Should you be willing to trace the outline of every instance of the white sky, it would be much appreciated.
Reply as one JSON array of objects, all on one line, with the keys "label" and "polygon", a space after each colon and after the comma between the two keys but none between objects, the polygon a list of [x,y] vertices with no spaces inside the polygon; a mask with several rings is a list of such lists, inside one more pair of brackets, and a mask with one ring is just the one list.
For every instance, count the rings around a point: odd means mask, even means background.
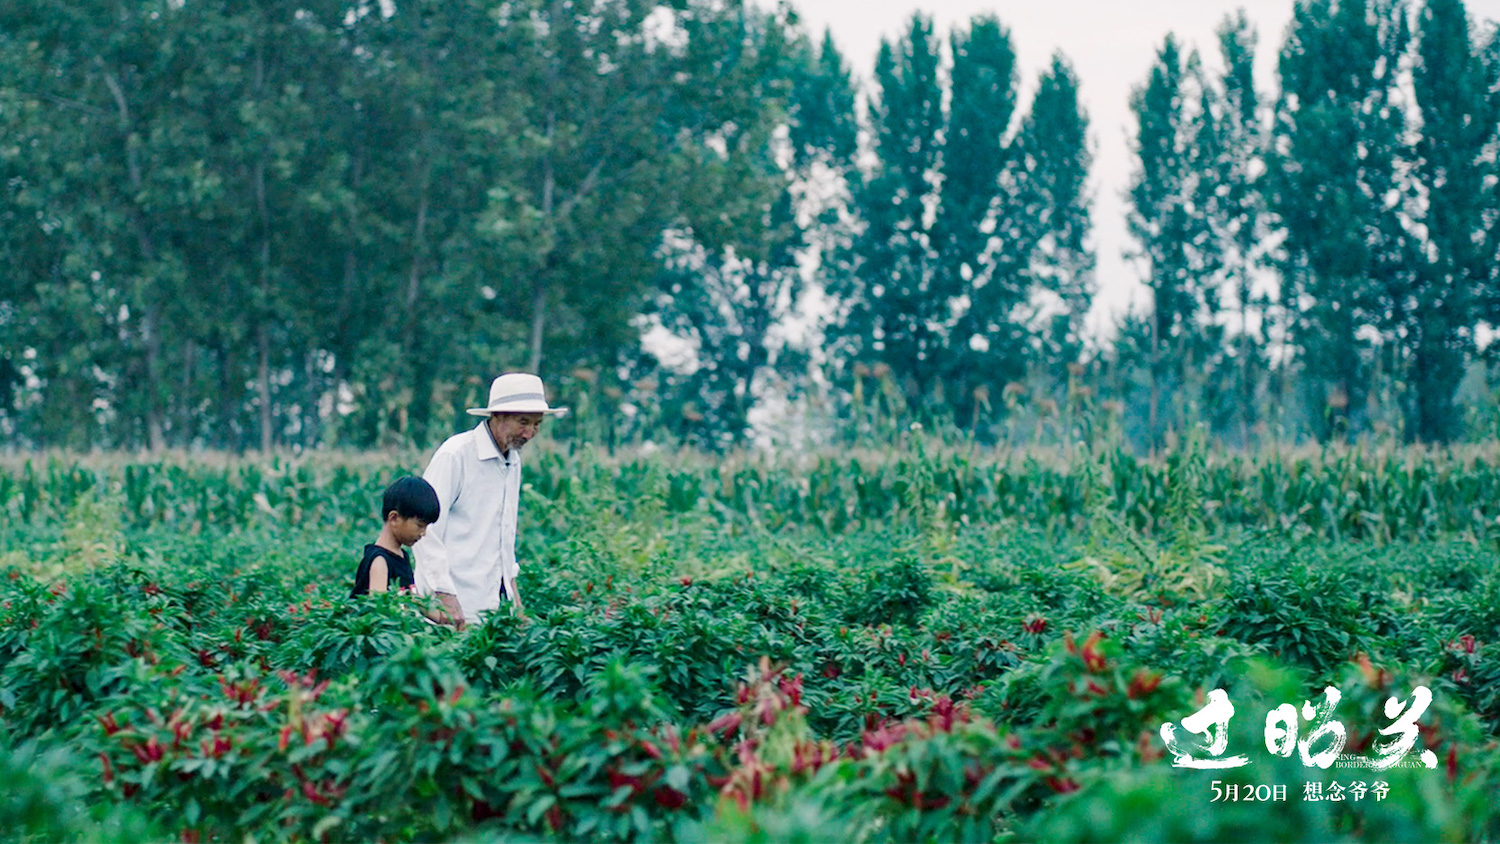
[{"label": "white sky", "polygon": [[[814,41],[829,27],[846,59],[867,87],[880,40],[898,38],[916,10],[932,16],[944,40],[955,23],[964,23],[977,14],[995,14],[1009,30],[1018,55],[1022,104],[1028,103],[1038,78],[1058,49],[1068,57],[1079,77],[1083,104],[1090,117],[1095,159],[1092,182],[1094,201],[1094,242],[1098,259],[1098,291],[1089,322],[1096,336],[1111,337],[1113,319],[1135,302],[1145,302],[1137,268],[1122,257],[1129,244],[1126,232],[1124,195],[1132,167],[1128,138],[1135,128],[1128,106],[1129,91],[1143,80],[1166,33],[1172,32],[1189,47],[1197,47],[1211,73],[1220,67],[1215,29],[1224,18],[1242,7],[1260,35],[1256,67],[1263,98],[1275,90],[1275,65],[1294,3],[1290,0],[1038,0],[792,0]],[[1500,0],[1467,0],[1470,15],[1485,20],[1500,19]]]}]

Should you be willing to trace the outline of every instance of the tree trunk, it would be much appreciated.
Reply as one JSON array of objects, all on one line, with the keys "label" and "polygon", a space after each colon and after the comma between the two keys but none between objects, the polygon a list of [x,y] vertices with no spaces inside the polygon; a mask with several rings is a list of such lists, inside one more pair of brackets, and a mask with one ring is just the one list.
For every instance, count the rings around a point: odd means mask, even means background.
[{"label": "tree trunk", "polygon": [[317,447],[320,435],[319,417],[319,408],[322,391],[323,372],[317,361],[316,349],[308,349],[303,353],[304,387],[302,394],[301,420],[298,443],[307,448]]},{"label": "tree trunk", "polygon": [[[275,442],[270,373],[270,340],[269,323],[272,318],[271,226],[266,186],[267,152],[263,146],[258,155],[254,170],[254,187],[260,226],[259,261],[259,279],[262,311],[258,314],[257,327],[259,357],[258,366],[258,379],[260,422],[260,451],[269,454]],[[264,89],[265,77],[264,44],[265,34],[257,44],[253,83],[255,95],[259,97]]]},{"label": "tree trunk", "polygon": [[1281,344],[1282,353],[1279,363],[1279,372],[1275,382],[1276,432],[1273,437],[1279,448],[1282,425],[1285,418],[1285,402],[1291,391],[1291,383],[1292,367],[1290,358],[1292,353],[1293,339],[1300,331],[1297,314],[1285,305],[1286,296],[1282,293],[1279,297],[1282,301],[1283,334]]},{"label": "tree trunk", "polygon": [[352,324],[351,304],[355,301],[359,266],[356,248],[359,241],[360,223],[358,194],[360,189],[363,166],[363,149],[355,151],[351,166],[349,190],[345,211],[346,222],[348,229],[348,242],[345,249],[341,294],[338,301],[335,329],[343,340],[338,351],[344,357],[348,357],[352,352],[353,339],[361,334],[359,328]]},{"label": "tree trunk", "polygon": [[269,323],[271,310],[271,252],[269,215],[265,185],[265,161],[263,156],[256,164],[254,174],[256,196],[261,225],[261,235],[259,247],[259,286],[261,302],[261,312],[257,321],[258,363],[257,381],[259,401],[260,436],[260,450],[264,453],[269,453],[274,445],[273,426],[273,413],[270,374],[270,340]]},{"label": "tree trunk", "polygon": [[[414,228],[412,253],[404,299],[406,320],[403,333],[403,344],[406,360],[413,363],[419,360],[418,348],[421,341],[418,305],[421,295],[425,253],[427,249],[426,236],[430,204],[430,156],[423,153],[419,182],[419,195]],[[425,373],[420,373],[414,368],[409,370],[411,387],[409,403],[399,414],[398,433],[411,439],[413,427],[424,428],[428,417],[432,385]]]},{"label": "tree trunk", "polygon": [[[533,282],[529,367],[530,372],[540,375],[543,350],[543,340],[545,331],[548,277],[552,267],[552,255],[555,248],[555,239],[549,237],[546,253],[542,257],[539,270]],[[555,135],[556,113],[549,111],[546,126],[547,151],[543,158],[542,167],[541,211],[544,222],[543,227],[549,234],[555,230],[554,210],[556,185],[552,159],[551,145]]]},{"label": "tree trunk", "polygon": [[1150,380],[1148,415],[1148,434],[1149,452],[1154,456],[1158,449],[1159,439],[1160,363],[1160,295],[1153,295],[1153,312],[1151,321]]},{"label": "tree trunk", "polygon": [[[117,119],[123,138],[128,180],[130,188],[129,219],[136,236],[143,263],[149,268],[155,262],[154,243],[138,201],[144,183],[137,136],[134,131],[131,110],[121,80],[112,72],[106,72],[103,78],[117,106]],[[159,312],[154,300],[154,292],[142,283],[140,289],[143,311],[140,333],[143,345],[146,392],[145,411],[149,447],[153,452],[164,449],[164,430],[159,383],[160,359]]]},{"label": "tree trunk", "polygon": [[272,412],[270,394],[270,346],[269,333],[263,321],[258,327],[258,353],[257,382],[260,399],[259,415],[260,423],[260,451],[267,454],[272,450],[274,442],[272,424]]},{"label": "tree trunk", "polygon": [[[359,279],[359,268],[357,248],[360,233],[359,196],[364,160],[364,150],[361,144],[356,149],[352,158],[348,199],[345,210],[348,229],[348,240],[344,254],[341,294],[337,308],[337,320],[334,327],[335,335],[334,364],[328,380],[332,393],[330,417],[336,420],[339,414],[340,392],[350,379],[358,339],[361,335],[362,321],[356,319],[351,306],[357,299]],[[343,427],[335,424],[333,429],[337,439]]]},{"label": "tree trunk", "polygon": [[146,417],[150,451],[159,452],[165,448],[164,427],[159,385],[161,349],[159,308],[153,303],[147,304],[142,330],[145,347],[145,361],[147,389]]},{"label": "tree trunk", "polygon": [[532,311],[530,340],[529,371],[533,373],[540,373],[543,347],[543,339],[546,316],[546,284],[540,277],[533,284],[531,307]]},{"label": "tree trunk", "polygon": [[218,432],[209,440],[219,447],[230,450],[239,450],[238,438],[233,436],[235,407],[233,385],[236,380],[233,371],[236,362],[229,343],[221,340],[219,345],[215,347],[215,357],[218,365],[219,383]]},{"label": "tree trunk", "polygon": [[413,233],[413,245],[404,300],[406,322],[404,328],[404,347],[409,355],[415,347],[419,324],[416,309],[420,297],[423,266],[423,258],[425,251],[425,234],[429,207],[428,184],[429,170],[424,166],[419,183],[420,191]]},{"label": "tree trunk", "polygon": [[[1241,353],[1240,367],[1239,414],[1240,420],[1241,448],[1249,450],[1250,444],[1254,390],[1252,381],[1251,360],[1253,345],[1248,333],[1248,317],[1250,310],[1250,286],[1246,271],[1242,266],[1238,271],[1240,275],[1240,311],[1241,321],[1240,344]],[[1264,323],[1261,331],[1265,330]]]},{"label": "tree trunk", "polygon": [[172,415],[175,420],[176,431],[174,439],[179,447],[190,444],[195,435],[193,415],[194,405],[194,383],[196,379],[199,355],[196,343],[190,339],[184,343],[181,385]]}]

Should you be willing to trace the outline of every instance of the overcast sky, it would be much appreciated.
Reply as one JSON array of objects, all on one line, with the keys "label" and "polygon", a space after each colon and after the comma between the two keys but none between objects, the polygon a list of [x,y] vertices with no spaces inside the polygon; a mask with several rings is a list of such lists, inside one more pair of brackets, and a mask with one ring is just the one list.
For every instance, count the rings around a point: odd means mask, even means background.
[{"label": "overcast sky", "polygon": [[[995,14],[1010,31],[1019,60],[1022,103],[1029,101],[1037,79],[1055,51],[1063,51],[1079,76],[1083,103],[1090,116],[1095,159],[1092,184],[1094,199],[1094,241],[1098,259],[1099,290],[1089,324],[1096,334],[1113,335],[1108,325],[1133,302],[1145,303],[1138,267],[1123,258],[1127,244],[1124,194],[1132,167],[1127,138],[1134,129],[1128,106],[1129,90],[1143,80],[1166,33],[1173,32],[1188,46],[1198,47],[1210,71],[1220,68],[1215,31],[1220,21],[1242,7],[1261,35],[1256,64],[1263,93],[1275,90],[1275,63],[1294,4],[1289,0],[1002,0],[792,0],[809,32],[817,39],[827,27],[856,72],[867,86],[880,40],[898,37],[916,10],[931,15],[944,39],[952,26],[980,14]],[[1470,15],[1487,20],[1500,19],[1500,0],[1467,0]]]}]

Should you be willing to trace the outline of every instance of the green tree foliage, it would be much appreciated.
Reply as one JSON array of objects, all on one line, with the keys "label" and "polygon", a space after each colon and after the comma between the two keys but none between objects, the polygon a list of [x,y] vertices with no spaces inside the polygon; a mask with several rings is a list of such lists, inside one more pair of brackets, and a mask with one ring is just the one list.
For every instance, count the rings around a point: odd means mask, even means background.
[{"label": "green tree foliage", "polygon": [[1294,310],[1290,324],[1320,436],[1332,436],[1365,419],[1375,337],[1392,337],[1393,326],[1405,323],[1415,244],[1401,224],[1407,200],[1399,177],[1407,119],[1397,100],[1398,69],[1410,39],[1405,3],[1388,0],[1310,0],[1296,4],[1289,36],[1280,56],[1281,94],[1274,131],[1277,154],[1272,205],[1285,232],[1281,269],[1284,301]]},{"label": "green tree foliage", "polygon": [[6,151],[8,210],[23,228],[6,239],[17,250],[15,296],[19,342],[4,344],[31,390],[21,421],[53,433],[56,440],[81,446],[97,439],[108,408],[124,419],[136,438],[160,444],[166,432],[164,376],[169,349],[167,327],[179,318],[192,263],[180,245],[192,235],[195,202],[215,185],[204,164],[209,145],[201,116],[191,110],[197,67],[192,59],[205,35],[189,13],[165,3],[141,3],[116,9],[106,4],[63,7],[49,3],[7,7],[0,22],[6,43],[6,137],[16,142]]},{"label": "green tree foliage", "polygon": [[1500,172],[1495,159],[1495,144],[1500,141],[1500,103],[1492,94],[1495,81],[1472,31],[1462,0],[1427,0],[1419,15],[1419,34],[1412,80],[1423,131],[1416,146],[1415,174],[1425,194],[1426,259],[1417,263],[1412,278],[1411,309],[1402,312],[1412,387],[1407,412],[1409,434],[1424,442],[1444,442],[1457,435],[1460,419],[1454,407],[1454,395],[1474,351],[1474,331],[1484,290],[1494,283],[1496,271],[1493,236],[1486,231],[1486,220],[1496,217],[1494,180]]},{"label": "green tree foliage", "polygon": [[[1267,230],[1261,180],[1265,165],[1265,132],[1260,97],[1253,74],[1257,35],[1242,11],[1224,20],[1217,31],[1223,73],[1205,85],[1203,103],[1206,181],[1203,193],[1207,217],[1218,242],[1224,299],[1235,311],[1232,318],[1234,332],[1224,351],[1232,356],[1233,378],[1210,381],[1208,406],[1220,410],[1215,419],[1221,429],[1236,429],[1240,443],[1248,443],[1256,420],[1257,388],[1267,373],[1266,347],[1268,342],[1269,302],[1264,292],[1255,290],[1255,274],[1264,255]],[[1232,412],[1235,418],[1226,418],[1225,410]]]},{"label": "green tree foliage", "polygon": [[[321,212],[319,229],[333,240],[322,252],[319,273],[327,293],[318,303],[319,346],[328,350],[335,383],[351,381],[358,389],[355,412],[333,438],[365,446],[413,437],[421,441],[448,432],[452,412],[443,402],[480,365],[496,366],[480,350],[506,349],[485,291],[484,244],[476,222],[520,132],[516,115],[524,99],[510,81],[528,51],[519,27],[499,25],[486,2],[422,2],[398,5],[393,15],[380,14],[377,7],[362,7],[344,32],[346,56],[335,76],[333,155],[326,161],[328,183],[306,200]],[[476,397],[468,393],[447,400],[462,404]]]},{"label": "green tree foliage", "polygon": [[806,42],[799,44],[790,68],[791,81],[789,138],[798,164],[804,166],[818,160],[832,167],[848,167],[856,151],[857,132],[853,75],[833,39],[831,29],[826,31],[816,51]]},{"label": "green tree foliage", "polygon": [[1221,331],[1212,321],[1219,307],[1217,278],[1223,255],[1207,214],[1207,198],[1213,191],[1204,171],[1213,149],[1202,103],[1203,77],[1196,51],[1185,56],[1175,37],[1167,36],[1144,85],[1133,90],[1131,104],[1138,126],[1134,147],[1140,164],[1131,181],[1128,223],[1152,298],[1147,326],[1149,395],[1147,430],[1154,448],[1166,428],[1163,403],[1175,398],[1171,426],[1181,429],[1189,403],[1202,396],[1203,378],[1220,347]]},{"label": "green tree foliage", "polygon": [[639,341],[633,322],[657,273],[662,232],[682,216],[684,195],[735,192],[711,180],[735,178],[748,197],[775,191],[779,172],[700,169],[705,142],[771,131],[766,119],[787,96],[763,12],[736,3],[542,2],[286,3],[134,0],[121,4],[25,3],[0,9],[0,103],[4,277],[0,291],[3,424],[33,444],[275,446],[337,442],[361,446],[441,437],[493,372],[529,365],[552,374],[584,363],[608,370]]},{"label": "green tree foliage", "polygon": [[1086,187],[1093,158],[1088,143],[1089,119],[1079,100],[1078,79],[1066,57],[1058,52],[1042,76],[1029,112],[1023,120],[1016,143],[1024,220],[1031,226],[1034,243],[1026,271],[1034,288],[1053,295],[1056,307],[1038,337],[1044,345],[1038,358],[1044,370],[1057,377],[1066,371],[1066,365],[1078,361],[1083,355],[1083,319],[1089,309],[1095,287],[1095,258],[1089,241],[1092,202]]},{"label": "green tree foliage", "polygon": [[915,380],[920,392],[908,391],[908,400],[918,404],[943,395],[961,419],[975,418],[974,405],[992,383],[1003,384],[1023,375],[1030,345],[1025,312],[1030,294],[1029,259],[1035,235],[1025,215],[1012,121],[1017,111],[1018,77],[1015,53],[1007,30],[992,16],[974,18],[967,33],[958,29],[951,34],[950,107],[942,132],[940,189],[929,235],[937,258],[932,280],[940,295],[928,320],[944,327],[940,351],[932,362],[940,379],[935,383],[917,373]]},{"label": "green tree foliage", "polygon": [[[1256,33],[1243,12],[1220,24],[1212,69],[1170,35],[1130,103],[1136,119],[1128,223],[1151,305],[1124,320],[1108,366],[1089,368],[1083,321],[1094,291],[1088,122],[1075,73],[1061,54],[1043,68],[1027,104],[1009,31],[992,16],[941,33],[922,15],[876,56],[868,103],[828,32],[809,40],[793,8],[711,0],[410,0],[247,0],[32,0],[0,5],[0,432],[6,446],[280,448],[430,444],[453,430],[497,371],[537,369],[578,412],[554,431],[604,439],[659,425],[701,445],[727,446],[751,434],[755,408],[829,389],[829,413],[895,430],[929,414],[988,435],[999,411],[1010,434],[1030,394],[1036,419],[1065,438],[1095,392],[1133,409],[1122,430],[1149,448],[1201,417],[1219,436],[1250,445],[1272,428],[1324,439],[1387,432],[1430,443],[1456,439],[1486,410],[1470,401],[1486,329],[1500,321],[1500,37],[1458,0],[1295,0],[1273,92],[1255,86]],[[665,329],[692,351],[681,367],[655,360],[641,337]]]},{"label": "green tree foliage", "polygon": [[[836,364],[845,376],[875,369],[895,407],[912,406],[974,424],[1000,386],[1022,379],[1038,361],[1069,361],[1077,354],[1078,332],[1091,290],[1092,255],[1086,242],[1089,228],[1087,118],[1078,102],[1076,78],[1061,55],[1042,77],[1030,114],[1016,120],[1019,79],[1009,32],[993,17],[979,17],[951,34],[948,63],[929,19],[917,15],[900,41],[882,44],[874,71],[879,92],[869,107],[872,165],[854,177],[850,202],[859,225],[829,270],[829,286],[841,308],[829,331]],[[1038,302],[1038,294],[1051,294],[1050,302]]]},{"label": "green tree foliage", "polygon": [[806,281],[799,262],[815,224],[799,222],[799,190],[816,173],[827,178],[830,166],[842,167],[854,148],[853,93],[848,72],[830,37],[816,51],[783,19],[767,17],[759,24],[771,28],[763,40],[764,50],[742,83],[751,93],[748,102],[769,101],[782,89],[789,106],[785,115],[766,110],[721,135],[693,161],[691,187],[685,195],[680,226],[666,238],[652,317],[691,349],[693,359],[683,368],[657,367],[657,388],[671,404],[665,415],[690,440],[713,447],[734,445],[749,434],[749,412],[757,401],[779,386],[798,385],[806,370],[807,350],[790,342],[782,328],[795,313]]},{"label": "green tree foliage", "polygon": [[893,44],[882,41],[874,70],[880,96],[870,104],[873,152],[880,160],[871,173],[856,175],[852,199],[864,226],[845,258],[849,266],[829,283],[845,312],[829,334],[849,359],[876,358],[893,366],[902,378],[911,378],[910,396],[932,386],[945,337],[939,335],[952,292],[937,288],[927,206],[935,201],[934,184],[942,111],[942,92],[939,86],[939,45],[929,19],[915,15],[906,34]]}]

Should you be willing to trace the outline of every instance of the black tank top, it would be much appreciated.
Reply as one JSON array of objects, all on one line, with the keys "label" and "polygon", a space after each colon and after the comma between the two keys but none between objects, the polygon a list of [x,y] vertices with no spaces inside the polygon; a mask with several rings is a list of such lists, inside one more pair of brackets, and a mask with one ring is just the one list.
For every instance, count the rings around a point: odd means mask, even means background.
[{"label": "black tank top", "polygon": [[414,586],[414,572],[406,555],[396,553],[375,544],[367,544],[364,549],[364,554],[357,571],[351,597],[368,594],[370,582],[370,569],[373,562],[378,556],[385,559],[388,571],[388,589],[393,590]]}]

